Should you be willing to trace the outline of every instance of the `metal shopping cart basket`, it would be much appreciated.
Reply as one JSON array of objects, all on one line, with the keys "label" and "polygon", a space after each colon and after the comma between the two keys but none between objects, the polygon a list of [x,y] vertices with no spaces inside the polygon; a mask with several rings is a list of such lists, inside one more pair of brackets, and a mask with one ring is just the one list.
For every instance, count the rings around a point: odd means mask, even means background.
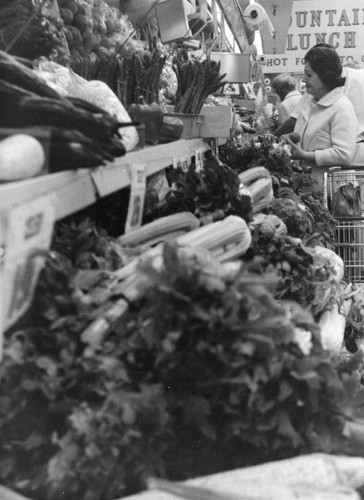
[{"label": "metal shopping cart basket", "polygon": [[343,260],[345,268],[345,280],[355,283],[364,283],[364,167],[358,166],[352,167],[331,167],[324,175],[324,195],[327,206],[336,221],[335,228],[335,242],[336,252]]}]

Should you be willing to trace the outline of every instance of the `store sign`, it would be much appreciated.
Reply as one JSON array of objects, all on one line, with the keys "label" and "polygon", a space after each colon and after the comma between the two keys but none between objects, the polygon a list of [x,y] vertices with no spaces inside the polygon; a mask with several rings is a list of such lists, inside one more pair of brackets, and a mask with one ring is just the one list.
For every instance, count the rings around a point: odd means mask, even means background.
[{"label": "store sign", "polygon": [[[303,73],[303,57],[309,49],[316,44],[324,42],[333,46],[339,54],[343,63],[356,61],[364,68],[364,6],[362,0],[347,0],[343,2],[339,0],[295,0],[292,5],[291,20],[287,36],[285,54],[269,54],[264,68],[264,73],[277,73],[286,72]],[[279,31],[279,5],[276,12],[275,26]]]}]

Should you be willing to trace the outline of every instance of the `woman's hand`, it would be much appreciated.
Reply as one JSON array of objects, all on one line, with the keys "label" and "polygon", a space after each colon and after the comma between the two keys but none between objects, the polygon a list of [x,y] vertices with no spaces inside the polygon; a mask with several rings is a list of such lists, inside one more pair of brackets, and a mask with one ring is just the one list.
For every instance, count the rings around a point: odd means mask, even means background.
[{"label": "woman's hand", "polygon": [[305,151],[297,144],[293,143],[290,139],[287,139],[286,143],[288,144],[290,148],[292,160],[293,159],[303,160]]},{"label": "woman's hand", "polygon": [[298,144],[293,142],[289,136],[290,135],[284,135],[280,137],[282,138],[281,139],[284,143],[289,145],[292,159],[301,160],[305,161],[305,162],[314,164],[315,162],[315,157],[314,152],[308,152],[302,149],[302,147]]},{"label": "woman's hand", "polygon": [[293,159],[303,159],[303,154],[304,152],[300,146],[295,142],[293,142],[289,135],[290,134],[285,134],[281,136],[281,141],[289,146],[291,155]]}]

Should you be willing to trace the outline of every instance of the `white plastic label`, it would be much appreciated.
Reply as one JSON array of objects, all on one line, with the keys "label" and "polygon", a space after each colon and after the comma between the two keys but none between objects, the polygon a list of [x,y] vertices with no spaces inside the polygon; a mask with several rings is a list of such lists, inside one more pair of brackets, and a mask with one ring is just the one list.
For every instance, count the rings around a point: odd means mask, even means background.
[{"label": "white plastic label", "polygon": [[142,222],[146,189],[146,179],[145,164],[134,164],[129,168],[129,173],[131,181],[131,186],[128,212],[124,232],[127,233],[141,226]]},{"label": "white plastic label", "polygon": [[190,157],[188,156],[184,157],[178,158],[173,158],[173,167],[176,169],[180,168],[183,172],[187,172],[189,168],[190,162]]},{"label": "white plastic label", "polygon": [[203,158],[204,160],[203,150],[199,149],[195,151],[195,163],[196,171],[199,172],[203,167]]},{"label": "white plastic label", "polygon": [[38,198],[20,206],[12,208],[10,212],[3,215],[2,220],[2,242],[4,251],[1,266],[1,274],[0,295],[2,308],[1,313],[1,322],[2,332],[11,326],[23,315],[30,305],[33,298],[35,288],[40,271],[43,266],[46,254],[50,245],[55,218],[55,212],[51,196]]}]

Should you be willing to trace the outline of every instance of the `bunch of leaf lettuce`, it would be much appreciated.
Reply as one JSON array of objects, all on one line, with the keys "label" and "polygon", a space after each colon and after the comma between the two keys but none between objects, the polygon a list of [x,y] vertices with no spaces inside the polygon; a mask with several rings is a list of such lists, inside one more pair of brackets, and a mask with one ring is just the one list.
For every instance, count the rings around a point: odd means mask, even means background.
[{"label": "bunch of leaf lettuce", "polygon": [[301,238],[304,236],[313,232],[315,222],[311,213],[305,206],[292,199],[286,198],[274,198],[272,202],[267,206],[265,207],[264,212],[268,214],[273,214],[277,216],[286,224],[289,236]]},{"label": "bunch of leaf lettuce", "polygon": [[252,231],[252,243],[246,254],[242,257],[248,271],[262,277],[268,275],[276,277],[277,283],[274,295],[275,299],[293,301],[311,312],[316,320],[339,292],[339,285],[334,262],[320,258],[315,253],[315,247],[322,244],[326,237],[319,233],[307,236],[301,240],[287,236],[274,237],[261,234],[256,230]]},{"label": "bunch of leaf lettuce", "polygon": [[[312,175],[309,167],[301,167],[292,159],[288,150],[279,143],[279,139],[270,134],[256,136],[252,141],[239,141],[235,139],[231,139],[219,147],[219,153],[221,160],[235,171],[239,173],[255,166],[263,166],[271,173],[274,199],[267,213],[272,213],[283,219],[291,236],[302,237],[308,233],[312,234],[317,231],[326,234],[327,241],[332,240],[334,232],[334,221],[324,202],[323,195],[314,190],[316,182]],[[283,199],[291,200],[286,203]]]},{"label": "bunch of leaf lettuce", "polygon": [[[30,497],[45,500],[69,499],[110,500],[142,489],[149,475],[180,479],[197,476],[312,451],[339,451],[335,436],[339,436],[347,417],[342,382],[329,357],[322,349],[318,337],[319,330],[310,313],[296,302],[279,302],[274,297],[274,282],[244,272],[222,274],[183,258],[175,246],[164,245],[163,267],[157,271],[150,262],[141,269],[149,278],[144,299],[119,321],[102,344],[93,348],[83,343],[81,338],[83,313],[76,303],[69,303],[62,316],[40,326],[16,331],[7,337],[0,372],[1,382],[0,429],[3,437],[0,446],[0,481]],[[63,286],[67,288],[66,271]]]},{"label": "bunch of leaf lettuce", "polygon": [[239,173],[256,166],[265,166],[271,173],[279,179],[282,178],[289,179],[293,176],[294,170],[294,163],[291,158],[290,153],[279,143],[279,139],[270,134],[259,135],[248,141],[241,141],[234,139],[230,139],[223,144],[219,146],[219,156],[222,161]]},{"label": "bunch of leaf lettuce", "polygon": [[144,212],[144,219],[148,221],[168,215],[186,210],[191,212],[198,217],[203,217],[220,211],[223,217],[230,215],[237,215],[246,219],[250,218],[252,209],[250,197],[239,192],[240,181],[236,172],[228,166],[222,163],[215,157],[211,156],[205,160],[202,168],[198,170],[195,165],[191,164],[186,172],[179,168],[169,170],[168,179],[171,185],[171,189],[167,194],[164,199],[148,206],[148,212]]}]

